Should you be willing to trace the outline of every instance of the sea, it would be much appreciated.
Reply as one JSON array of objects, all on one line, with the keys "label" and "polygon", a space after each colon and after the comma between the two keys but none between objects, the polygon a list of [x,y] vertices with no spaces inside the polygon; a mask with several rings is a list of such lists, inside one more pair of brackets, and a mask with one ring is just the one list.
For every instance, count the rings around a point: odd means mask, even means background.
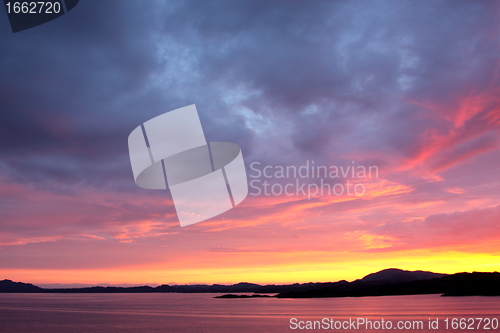
[{"label": "sea", "polygon": [[386,296],[379,297],[287,299],[269,298],[223,299],[213,298],[222,294],[198,293],[191,294],[161,293],[136,294],[0,294],[0,332],[17,333],[130,333],[201,332],[211,333],[303,332],[396,332],[500,332],[500,297],[442,297],[438,295]]}]

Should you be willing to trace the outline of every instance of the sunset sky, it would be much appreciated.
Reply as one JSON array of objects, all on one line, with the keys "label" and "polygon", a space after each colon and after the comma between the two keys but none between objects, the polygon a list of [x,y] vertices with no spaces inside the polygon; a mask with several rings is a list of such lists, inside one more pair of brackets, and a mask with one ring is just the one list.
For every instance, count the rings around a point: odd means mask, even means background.
[{"label": "sunset sky", "polygon": [[[187,1],[82,0],[70,13],[41,26],[13,34],[4,10],[0,18],[0,278],[39,284],[95,284],[273,283],[319,282],[356,279],[376,271],[390,267],[446,273],[500,270],[500,2],[496,1]],[[126,141],[131,130],[155,116],[195,103],[207,141],[229,141],[240,145],[250,181],[259,179],[249,165],[257,161],[262,166],[302,166],[313,162],[319,166],[377,166],[378,177],[326,179],[330,184],[350,182],[366,187],[363,195],[251,195],[235,208],[210,220],[180,228],[169,191],[141,189],[134,183]],[[267,179],[272,184],[296,183],[296,179]],[[298,178],[302,184],[320,183],[320,179]]]}]

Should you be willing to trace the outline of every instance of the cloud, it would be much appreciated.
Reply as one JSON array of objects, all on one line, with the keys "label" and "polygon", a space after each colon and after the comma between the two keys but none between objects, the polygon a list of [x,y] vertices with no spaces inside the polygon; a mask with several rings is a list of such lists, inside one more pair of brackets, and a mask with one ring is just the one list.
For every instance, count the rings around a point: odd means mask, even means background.
[{"label": "cloud", "polygon": [[[491,56],[497,49],[497,44],[487,44],[496,25],[489,4],[441,1],[434,4],[416,4],[408,2],[376,2],[366,6],[343,2],[320,2],[306,5],[297,1],[274,4],[247,4],[243,2],[219,1],[212,3],[187,2],[155,5],[145,10],[132,1],[124,1],[117,7],[109,2],[85,4],[75,12],[40,28],[40,34],[18,34],[8,37],[2,63],[2,120],[0,151],[3,157],[2,173],[17,181],[40,183],[55,181],[47,189],[80,182],[92,187],[129,185],[126,147],[123,140],[138,123],[169,110],[197,102],[208,140],[238,142],[250,158],[276,162],[283,158],[288,162],[312,157],[338,163],[354,152],[359,156],[386,154],[388,165],[402,163],[405,158],[426,158],[421,151],[430,144],[426,132],[445,133],[456,124],[464,125],[488,106],[464,95],[479,90],[484,97],[496,78],[491,70],[496,64]],[[450,144],[434,145],[433,155],[476,138],[469,137]],[[438,106],[432,109],[440,117],[429,117],[430,113],[414,104]],[[433,170],[442,168],[445,162],[436,161]],[[491,115],[477,122],[496,119]],[[462,13],[467,13],[468,20],[462,20]]]},{"label": "cloud", "polygon": [[404,222],[397,222],[387,223],[368,230],[366,234],[381,237],[389,240],[384,248],[391,251],[400,250],[430,248],[445,248],[458,250],[465,249],[469,249],[482,244],[486,245],[481,250],[491,250],[491,248],[500,236],[500,228],[498,224],[500,217],[500,206],[490,208],[467,210],[469,211],[457,211],[452,213],[431,215],[422,220],[416,220]]},{"label": "cloud", "polygon": [[[133,0],[117,1],[84,1],[63,17],[22,33],[3,35],[0,59],[0,240],[3,245],[0,257],[5,266],[21,268],[115,267],[141,263],[187,262],[203,252],[207,266],[212,255],[256,249],[268,255],[277,249],[346,253],[350,251],[459,247],[499,239],[493,222],[497,216],[498,192],[499,80],[499,3],[482,1],[376,1],[365,3],[346,1],[183,1],[152,1],[148,6]],[[313,159],[317,165],[377,165],[380,178],[366,182],[367,192],[363,198],[331,197],[249,197],[243,204],[221,216],[180,232],[169,193],[138,189],[133,180],[127,149],[127,135],[139,124],[165,112],[195,103],[208,141],[232,141],[241,147],[247,166],[255,160],[265,165],[303,165]],[[0,15],[0,28],[8,30],[7,18]]]}]

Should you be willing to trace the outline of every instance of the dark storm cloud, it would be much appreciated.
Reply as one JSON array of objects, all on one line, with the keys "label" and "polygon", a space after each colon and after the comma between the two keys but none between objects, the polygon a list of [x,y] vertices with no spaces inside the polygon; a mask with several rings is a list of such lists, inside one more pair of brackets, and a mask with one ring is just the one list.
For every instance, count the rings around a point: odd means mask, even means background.
[{"label": "dark storm cloud", "polygon": [[[498,52],[497,35],[483,34],[496,31],[495,15],[498,6],[489,2],[445,1],[430,2],[378,1],[363,4],[349,1],[280,1],[276,2],[226,1],[139,2],[135,1],[85,1],[68,14],[45,25],[17,34],[3,34],[0,86],[0,166],[4,177],[22,182],[49,183],[48,187],[83,182],[92,186],[134,186],[128,163],[126,137],[139,124],[161,113],[193,103],[197,104],[208,141],[233,141],[242,146],[245,156],[277,163],[284,159],[291,163],[309,158],[339,161],[344,155],[388,154],[397,158],[411,158],[422,148],[421,135],[429,126],[445,132],[449,125],[422,115],[430,110],[407,101],[445,101],[447,107],[456,104],[458,94],[470,92],[471,87],[486,87]],[[441,106],[435,112],[453,113]]]},{"label": "dark storm cloud", "polygon": [[[389,153],[395,157],[410,158],[417,154],[422,144],[422,135],[429,127],[445,132],[454,124],[435,118],[454,117],[461,97],[471,93],[471,89],[484,89],[495,79],[490,68],[496,68],[495,58],[499,51],[495,36],[488,33],[497,29],[496,15],[498,6],[485,2],[453,2],[445,1],[429,3],[382,1],[362,4],[344,1],[332,2],[292,2],[260,3],[249,8],[248,2],[210,2],[204,3],[186,2],[175,9],[175,19],[165,20],[163,32],[176,31],[170,39],[184,46],[185,53],[193,55],[189,67],[205,85],[193,90],[199,97],[209,84],[213,99],[222,98],[228,105],[229,110],[221,109],[218,114],[241,115],[255,135],[253,144],[257,141],[279,142],[276,137],[285,137],[294,156],[305,158],[315,154],[320,159],[332,151],[339,155],[349,152]],[[431,104],[431,108],[421,106],[414,101]],[[260,128],[260,133],[251,126],[252,121]],[[261,151],[255,158],[264,156]]]},{"label": "dark storm cloud", "polygon": [[149,73],[155,69],[154,47],[148,39],[148,32],[152,27],[143,27],[129,18],[130,13],[136,10],[133,2],[119,6],[114,2],[86,2],[79,10],[38,28],[13,35],[3,35],[0,84],[1,98],[0,146],[3,174],[16,180],[39,182],[49,181],[73,183],[83,181],[90,181],[109,171],[108,165],[115,159],[125,164],[125,168],[115,163],[114,170],[106,176],[123,175],[128,162],[125,157],[126,145],[123,140],[142,118],[145,110],[155,112],[151,102],[159,96],[147,96],[143,102],[126,101],[143,89]]}]

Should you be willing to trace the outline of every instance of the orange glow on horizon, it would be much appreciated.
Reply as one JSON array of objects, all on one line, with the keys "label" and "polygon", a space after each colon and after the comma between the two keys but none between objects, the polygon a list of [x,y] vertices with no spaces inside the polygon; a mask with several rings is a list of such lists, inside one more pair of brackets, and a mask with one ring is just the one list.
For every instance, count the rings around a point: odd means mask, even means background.
[{"label": "orange glow on horizon", "polygon": [[[201,265],[197,268],[191,263],[186,263],[185,267],[173,267],[166,270],[159,264],[144,266],[125,267],[112,269],[72,270],[31,270],[1,269],[0,273],[3,277],[15,281],[37,284],[50,283],[61,283],[65,284],[76,283],[95,285],[106,283],[115,284],[127,283],[132,284],[232,284],[240,282],[245,282],[263,284],[283,284],[317,282],[333,282],[341,280],[351,281],[359,279],[368,274],[388,268],[398,268],[408,270],[425,270],[434,272],[451,274],[461,272],[481,271],[485,272],[500,271],[500,264],[498,260],[498,255],[484,254],[471,254],[452,251],[448,252],[435,253],[431,251],[409,251],[397,254],[393,253],[376,254],[364,253],[287,253],[280,256],[281,264],[273,265],[259,265],[257,259],[250,265],[243,263],[231,268],[225,265]],[[250,254],[242,256],[238,253],[239,261],[245,261],[243,257],[254,255]],[[203,260],[192,260],[199,263]],[[329,262],[326,258],[333,258]]]}]

